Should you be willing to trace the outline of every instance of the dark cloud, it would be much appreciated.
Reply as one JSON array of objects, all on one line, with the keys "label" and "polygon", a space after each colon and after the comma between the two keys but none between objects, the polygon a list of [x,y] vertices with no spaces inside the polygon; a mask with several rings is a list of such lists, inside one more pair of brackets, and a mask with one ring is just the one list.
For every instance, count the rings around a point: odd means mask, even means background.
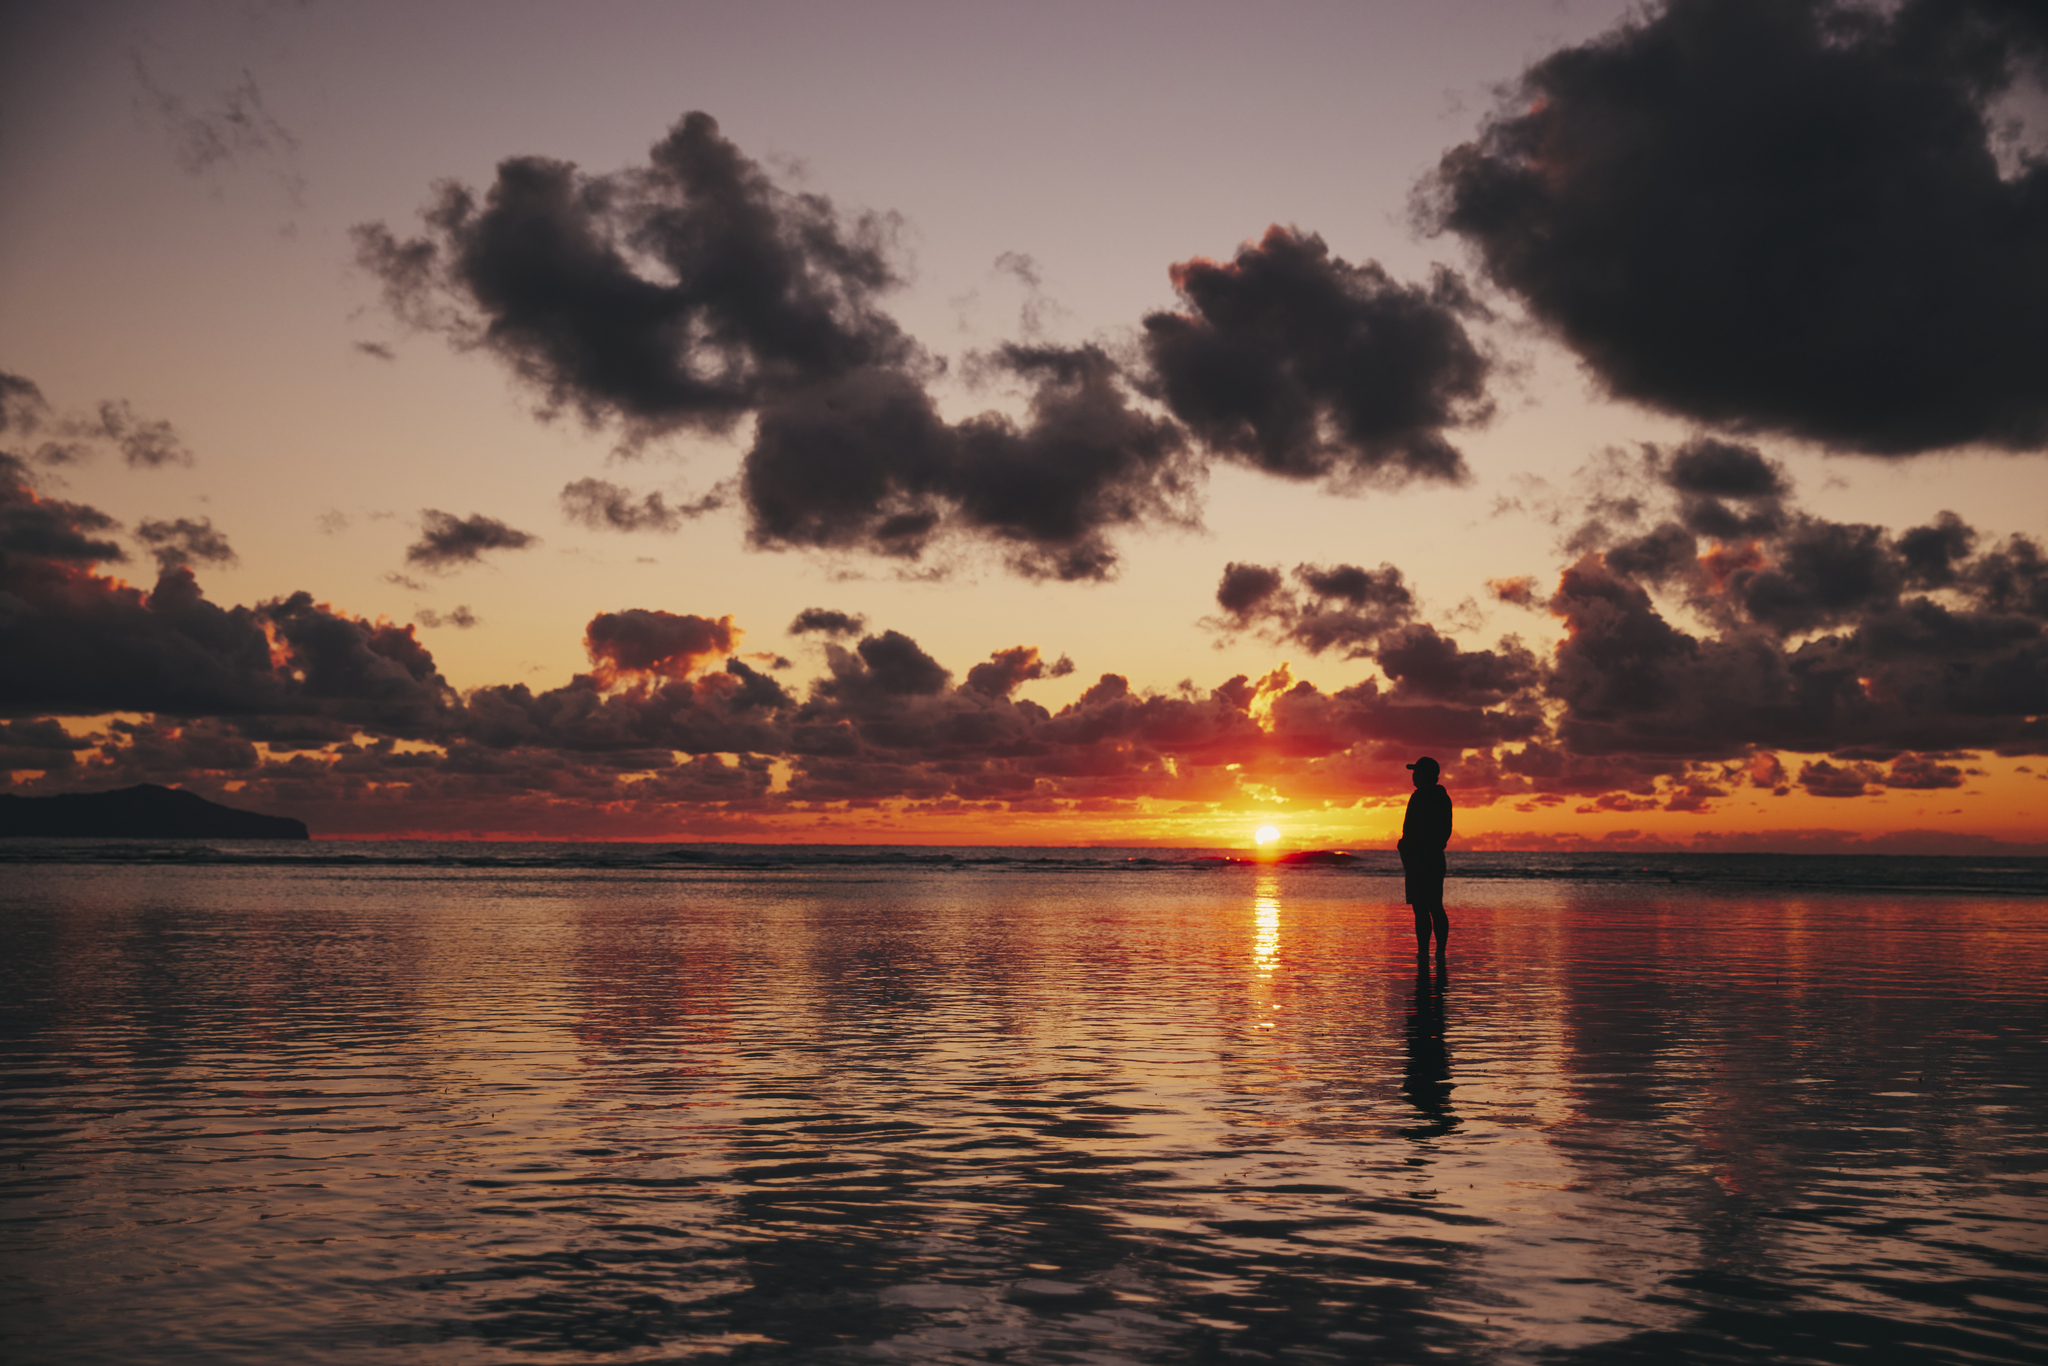
[{"label": "dark cloud", "polygon": [[814,632],[827,635],[859,635],[866,627],[866,617],[824,608],[813,607],[802,610],[790,625],[787,632],[792,635],[800,635]]},{"label": "dark cloud", "polygon": [[1695,497],[1686,499],[1680,509],[1680,519],[1688,531],[1723,541],[1731,541],[1770,534],[1782,525],[1782,512],[1775,500],[1765,500],[1747,509],[1737,508],[1720,499]]},{"label": "dark cloud", "polygon": [[1332,572],[1313,566],[1298,566],[1293,574],[1306,591],[1292,617],[1281,622],[1284,638],[1295,641],[1316,654],[1338,647],[1354,658],[1369,653],[1384,634],[1407,622],[1416,604],[1398,569],[1384,564],[1377,572],[1342,565]]},{"label": "dark cloud", "polygon": [[264,762],[253,742],[215,721],[174,723],[155,719],[136,722],[116,718],[110,724],[107,744],[101,754],[113,756],[127,782],[180,783],[196,772],[216,774],[242,780],[261,770]]},{"label": "dark cloud", "polygon": [[[771,756],[786,753],[789,742],[783,716],[794,704],[778,683],[733,657],[718,671],[702,668],[716,654],[718,639],[731,639],[730,622],[636,610],[594,619],[585,637],[595,668],[564,686],[535,694],[523,685],[485,687],[469,693],[450,755],[484,767],[548,765],[554,772],[595,763],[607,774],[668,771],[676,753],[698,756],[741,754],[743,771],[764,770]],[[749,783],[745,796],[760,796]]]},{"label": "dark cloud", "polygon": [[1709,782],[1687,781],[1677,787],[1665,801],[1662,809],[1673,812],[1698,813],[1708,811],[1711,801],[1729,796],[1729,789]]},{"label": "dark cloud", "polygon": [[28,597],[33,609],[11,621],[8,676],[0,691],[9,710],[91,715],[115,711],[193,715],[251,713],[290,709],[288,682],[278,676],[260,615],[247,609],[223,609],[205,600],[188,568],[164,571],[150,593],[81,573]]},{"label": "dark cloud", "polygon": [[[93,508],[43,499],[19,483],[0,488],[0,712],[17,716],[155,713],[178,717],[292,716],[368,726],[411,737],[440,729],[455,699],[425,651],[406,629],[340,615],[302,593],[252,608],[223,608],[207,601],[187,563],[169,563],[148,592],[93,572],[94,565],[121,559],[120,547],[93,536],[113,523]],[[186,549],[195,538],[172,530],[164,546]],[[211,528],[196,523],[201,543]]]},{"label": "dark cloud", "polygon": [[[727,658],[723,674],[719,679],[719,693],[729,710],[737,714],[751,711],[770,712],[779,711],[791,705],[791,699],[778,682],[755,670],[737,658]],[[790,661],[777,656],[770,667],[790,668]]]},{"label": "dark cloud", "polygon": [[1221,799],[1237,781],[1228,765],[1256,758],[1263,733],[1242,711],[1222,699],[1141,695],[1120,675],[1105,675],[1072,704],[1053,714],[1008,690],[1032,672],[1038,655],[1028,647],[997,652],[966,685],[948,688],[943,670],[908,641],[883,635],[863,641],[861,652],[838,651],[833,676],[816,684],[790,728],[794,770],[788,791],[792,800],[868,802],[899,794],[926,801],[1002,802],[1014,810],[1046,810],[1132,800],[1148,792],[1186,799]]},{"label": "dark cloud", "polygon": [[1191,525],[1196,520],[1194,497],[1199,475],[1178,428],[1132,408],[1115,365],[1099,347],[1010,346],[1001,349],[997,363],[1033,386],[1026,421],[1020,425],[998,414],[986,414],[960,424],[955,468],[946,488],[957,522],[1015,547],[1011,563],[1024,574],[1069,580],[1106,577],[1116,561],[1104,535],[1110,529],[1161,523]]},{"label": "dark cloud", "polygon": [[1898,545],[1903,579],[1914,587],[1933,589],[1944,588],[1954,584],[1958,565],[1967,560],[1975,545],[1976,534],[1957,514],[1944,510],[1931,525],[1911,529],[1899,536]]},{"label": "dark cloud", "polygon": [[[1594,545],[1564,572],[1546,606],[1565,626],[1565,640],[1545,659],[1510,637],[1490,650],[1467,650],[1416,618],[1413,597],[1396,568],[1229,565],[1219,587],[1217,628],[1375,662],[1389,687],[1371,680],[1341,694],[1365,725],[1429,742],[1483,766],[1495,795],[1567,793],[1602,809],[1708,810],[1734,780],[1836,796],[1956,786],[1963,771],[1949,760],[1971,752],[2039,753],[2048,739],[2048,556],[2024,535],[1979,551],[1979,534],[1951,513],[1896,535],[1881,527],[1835,522],[1787,507],[1787,483],[1776,466],[1749,448],[1694,442],[1674,454],[1646,449],[1640,467],[1654,475],[1633,514],[1639,519],[1678,514],[1703,497],[1728,502],[1754,520],[1743,540],[1703,548],[1696,532],[1668,517],[1641,535]],[[1669,617],[1650,589],[1671,595],[1709,629],[1702,632]],[[1777,751],[1823,756],[1789,780]],[[1260,690],[1238,679],[1224,690],[1245,707]],[[1533,585],[1520,584],[1499,596],[1534,598]]]},{"label": "dark cloud", "polygon": [[359,262],[380,279],[393,310],[408,321],[494,353],[540,394],[547,411],[574,410],[590,423],[618,423],[631,442],[686,429],[722,431],[771,396],[869,367],[907,364],[916,350],[873,301],[899,279],[890,258],[891,221],[871,215],[845,218],[822,196],[784,193],[725,137],[707,114],[691,113],[654,146],[645,165],[609,175],[588,175],[567,163],[529,156],[505,160],[481,202],[469,188],[446,182],[424,214],[427,235],[402,241],[381,223],[355,229]]},{"label": "dark cloud", "polygon": [[94,572],[95,566],[125,559],[119,545],[97,536],[116,524],[97,509],[40,497],[20,479],[20,461],[0,468],[0,536],[0,715],[33,716],[153,713],[177,717],[287,717],[369,727],[412,738],[442,729],[455,698],[410,630],[339,614],[302,593],[252,607],[221,608],[206,599],[187,560],[218,559],[228,548],[208,522],[144,522],[168,560],[147,592]]},{"label": "dark cloud", "polygon": [[667,503],[659,491],[651,491],[637,499],[627,488],[594,478],[585,478],[564,486],[559,499],[569,520],[594,529],[673,532],[685,522],[726,506],[726,495],[716,490],[699,499],[673,506]]},{"label": "dark cloud", "polygon": [[1646,463],[1656,479],[1679,496],[1677,519],[1689,532],[1725,541],[1768,535],[1780,529],[1786,521],[1784,500],[1792,490],[1782,467],[1751,446],[1701,437],[1694,439],[1668,454],[1652,444],[1642,448]]},{"label": "dark cloud", "polygon": [[1402,614],[1413,608],[1413,599],[1398,569],[1383,563],[1377,572],[1350,565],[1340,565],[1329,568],[1311,565],[1298,566],[1294,576],[1311,593],[1323,601],[1339,603],[1354,609],[1374,609]]},{"label": "dark cloud", "polygon": [[230,564],[237,559],[225,535],[213,527],[210,518],[194,519],[179,518],[173,521],[145,519],[136,526],[135,538],[151,548],[161,570],[201,563]]},{"label": "dark cloud", "polygon": [[[1588,555],[1566,571],[1550,604],[1568,630],[1553,662],[1546,690],[1563,705],[1557,732],[1569,750],[1592,754],[1663,754],[1731,758],[1756,749],[1828,754],[1979,749],[2032,754],[2048,743],[2048,593],[2037,593],[2040,548],[2023,536],[1968,559],[1976,533],[1952,516],[1894,538],[1882,529],[1798,515],[1782,532],[1728,555],[1704,557],[1685,572],[1689,603],[1717,628],[1697,636],[1669,622],[1642,587],[1644,551],[1634,542]],[[1879,782],[1862,770],[1821,767],[1799,781],[1811,790],[1839,796]],[[1914,591],[1929,587],[1928,564],[1939,565],[1940,595]]]},{"label": "dark cloud", "polygon": [[[263,605],[254,615],[281,639],[289,660],[272,677],[286,688],[286,698],[263,710],[286,713],[305,712],[354,722],[385,734],[416,738],[445,733],[455,706],[455,696],[438,671],[429,651],[419,642],[412,627],[353,618],[314,601],[310,593],[300,592]],[[167,575],[152,598],[162,599]]]},{"label": "dark cloud", "polygon": [[[1549,691],[1565,703],[1564,738],[1571,749],[1598,754],[1653,748],[1656,736],[1631,733],[1607,743],[1609,728],[1622,718],[1642,714],[1661,716],[1673,711],[1679,699],[1692,697],[1687,678],[1703,664],[1700,642],[1666,623],[1643,588],[1614,574],[1599,558],[1589,556],[1565,571],[1550,610],[1564,620],[1568,634],[1557,653]],[[1734,736],[1709,730],[1687,732],[1681,725],[1671,725],[1672,737],[1685,750],[1723,748]]]},{"label": "dark cloud", "polygon": [[861,701],[890,698],[934,695],[947,687],[951,673],[906,635],[890,630],[861,640],[853,653],[828,644],[828,660],[833,676],[822,686],[830,695]]},{"label": "dark cloud", "polygon": [[1833,0],[1668,0],[1589,43],[1552,53],[1525,72],[1511,104],[1475,140],[1448,153],[1421,193],[1425,218],[1468,239],[1493,281],[1518,295],[1621,397],[1738,431],[1776,431],[1843,449],[1898,456],[1978,442],[2023,451],[2048,444],[2048,161],[2032,156],[2004,174],[1992,143],[1993,101],[2042,76],[2039,8],[1987,0],[1914,0],[1886,9]]},{"label": "dark cloud", "polygon": [[395,360],[395,352],[392,347],[385,343],[370,341],[355,341],[352,346],[356,351],[371,358],[388,362]]},{"label": "dark cloud", "polygon": [[431,629],[447,626],[467,630],[480,625],[481,621],[467,605],[459,605],[450,612],[442,613],[430,608],[422,608],[416,613],[415,620],[421,625]]},{"label": "dark cloud", "polygon": [[1789,635],[1858,621],[1876,607],[1895,605],[1905,580],[1896,550],[1882,528],[1802,518],[1772,545],[1770,562],[1736,568],[1726,576],[1726,593],[1737,600],[1747,619],[1776,634]]},{"label": "dark cloud", "polygon": [[1609,547],[1604,561],[1614,572],[1638,581],[1659,585],[1696,573],[1698,569],[1698,542],[1693,532],[1672,522],[1665,522],[1644,535],[1621,541]]},{"label": "dark cloud", "polygon": [[1676,450],[1663,467],[1665,482],[1682,494],[1748,499],[1777,498],[1790,491],[1783,469],[1751,446],[1699,437]]},{"label": "dark cloud", "polygon": [[1263,566],[1232,562],[1226,565],[1216,595],[1219,604],[1239,626],[1250,627],[1262,607],[1284,588],[1284,579],[1279,570]]},{"label": "dark cloud", "polygon": [[1496,600],[1509,605],[1524,608],[1533,608],[1538,605],[1536,581],[1533,576],[1515,576],[1506,578],[1486,580],[1488,592]]},{"label": "dark cloud", "polygon": [[1891,770],[1882,780],[1886,787],[1910,790],[1942,790],[1960,787],[1964,780],[1963,770],[1953,765],[1939,763],[1932,755],[1905,755],[1894,761]]},{"label": "dark cloud", "polygon": [[1445,431],[1486,420],[1488,361],[1465,331],[1465,321],[1484,315],[1456,275],[1439,268],[1428,288],[1399,284],[1373,262],[1355,266],[1331,255],[1319,236],[1276,226],[1225,264],[1196,258],[1172,267],[1171,277],[1188,311],[1147,315],[1144,342],[1158,393],[1171,411],[1211,448],[1271,473],[1295,479],[1330,478],[1340,484],[1465,477],[1464,462]]},{"label": "dark cloud", "polygon": [[868,371],[791,398],[762,413],[742,472],[742,490],[751,519],[751,536],[758,545],[864,549],[887,556],[915,559],[931,540],[944,515],[943,485],[954,460],[950,433],[921,384],[892,372]]},{"label": "dark cloud", "polygon": [[73,737],[53,718],[0,722],[0,771],[12,773],[28,770],[65,775],[76,766],[79,753],[95,749],[96,739]]},{"label": "dark cloud", "polygon": [[502,521],[479,514],[460,519],[449,513],[434,509],[423,509],[421,515],[421,539],[406,549],[407,563],[430,569],[441,570],[479,561],[485,551],[501,549],[523,549],[537,543],[538,537],[510,527]]},{"label": "dark cloud", "polygon": [[741,475],[756,545],[855,549],[914,560],[945,532],[964,532],[1006,547],[1012,568],[1029,576],[1070,580],[1108,578],[1117,562],[1108,531],[1159,522],[1191,524],[1198,470],[1177,427],[1134,409],[1115,363],[1098,347],[1007,346],[989,359],[989,367],[1032,385],[1025,421],[990,412],[953,426],[940,419],[922,385],[898,372],[868,371],[790,398],[763,410]]},{"label": "dark cloud", "polygon": [[667,678],[681,678],[711,659],[731,652],[737,637],[730,616],[715,620],[699,616],[644,609],[631,609],[621,612],[599,614],[589,622],[584,642],[602,680],[608,682],[625,675],[650,675]]},{"label": "dark cloud", "polygon": [[28,484],[26,464],[18,458],[0,452],[0,590],[11,593],[66,573],[69,568],[126,560],[126,554],[117,543],[98,534],[116,530],[118,522],[93,507],[39,497]]},{"label": "dark cloud", "polygon": [[[2048,708],[2048,595],[2039,546],[2021,536],[1978,554],[1978,533],[1951,512],[1895,535],[1879,526],[1835,522],[1789,507],[1782,470],[1749,448],[1695,442],[1673,455],[1646,447],[1639,465],[1664,492],[1637,507],[1638,518],[1663,517],[1648,533],[1617,540],[1597,521],[1573,538],[1589,553],[1567,572],[1550,606],[1568,625],[1546,687],[1566,708],[1557,718],[1561,740],[1575,751],[1737,757],[1746,747],[1854,755],[1868,763],[1876,750],[1987,748],[2028,753],[2042,743],[2041,713]],[[1740,534],[1702,548],[1694,515],[1702,498],[1741,507]],[[1696,635],[1666,617],[1646,590],[1672,595],[1712,630]],[[1847,779],[1820,769],[1817,783],[1831,792],[1846,791]],[[1624,465],[1606,471],[1627,482]]]},{"label": "dark cloud", "polygon": [[1018,646],[993,652],[988,661],[972,666],[967,672],[965,687],[986,696],[1009,697],[1025,682],[1072,671],[1071,662],[1062,657],[1063,671],[1058,665],[1048,666],[1043,662],[1036,647]]},{"label": "dark cloud", "polygon": [[1544,677],[1536,657],[1516,640],[1504,641],[1498,650],[1466,651],[1428,625],[1416,622],[1391,633],[1379,643],[1373,658],[1395,685],[1393,696],[1398,700],[1423,699],[1457,705],[1489,707],[1525,697]]},{"label": "dark cloud", "polygon": [[[2048,567],[2039,544],[2024,536],[2014,535],[1996,549],[1971,562],[1961,571],[1970,591],[1991,610],[2021,614],[2039,620],[2048,618]],[[1966,526],[1954,528],[1938,523],[1937,534],[1951,535],[1968,543],[1975,535]]]},{"label": "dark cloud", "polygon": [[[1415,598],[1397,567],[1299,565],[1285,578],[1275,569],[1233,563],[1226,569],[1217,597],[1226,615],[1207,624],[1226,631],[1248,631],[1319,654],[1335,650],[1346,658],[1374,660],[1392,687],[1371,678],[1335,695],[1351,745],[1362,739],[1447,752],[1490,749],[1506,740],[1533,740],[1546,734],[1540,690],[1547,673],[1536,657],[1511,636],[1493,650],[1469,651],[1415,618]],[[1254,688],[1244,679],[1231,680],[1218,694],[1245,708],[1261,693],[1280,693],[1273,704],[1278,734],[1297,744],[1303,735],[1328,736],[1339,721],[1323,712],[1315,690],[1291,683],[1284,670]],[[1311,749],[1329,747],[1325,739],[1311,742]]]},{"label": "dark cloud", "polygon": [[1275,640],[1297,644],[1316,654],[1341,647],[1348,658],[1368,657],[1385,634],[1412,621],[1416,603],[1399,569],[1385,563],[1376,571],[1350,565],[1330,567],[1301,564],[1291,572],[1296,587],[1288,588],[1278,569],[1234,563],[1226,566],[1216,597],[1226,616],[1215,624],[1229,630],[1255,631]]},{"label": "dark cloud", "polygon": [[1573,558],[1589,549],[1613,548],[1631,537],[1651,577],[1676,572],[1677,562],[1697,552],[1697,539],[1737,544],[1775,535],[1787,526],[1792,486],[1781,465],[1752,446],[1698,436],[1673,449],[1646,442],[1633,450],[1607,448],[1574,474],[1577,497],[1544,501],[1543,512],[1555,524],[1578,523],[1562,540],[1562,549]]},{"label": "dark cloud", "polygon": [[1809,795],[1830,798],[1847,798],[1860,797],[1882,785],[1883,773],[1876,764],[1857,762],[1838,766],[1826,760],[1818,760],[1803,765],[1796,781]]}]

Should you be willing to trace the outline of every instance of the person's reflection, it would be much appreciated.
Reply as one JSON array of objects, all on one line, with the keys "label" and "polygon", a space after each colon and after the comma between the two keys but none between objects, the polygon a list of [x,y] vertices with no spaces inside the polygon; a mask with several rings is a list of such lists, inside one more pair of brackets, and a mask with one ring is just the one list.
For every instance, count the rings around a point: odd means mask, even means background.
[{"label": "person's reflection", "polygon": [[1411,1002],[1406,1021],[1406,1065],[1402,1092],[1425,1122],[1400,1131],[1410,1138],[1437,1138],[1453,1131],[1459,1122],[1449,1103],[1450,1060],[1446,1034],[1445,1002],[1447,983],[1447,966],[1442,958],[1437,958],[1433,980],[1427,962],[1419,960]]}]

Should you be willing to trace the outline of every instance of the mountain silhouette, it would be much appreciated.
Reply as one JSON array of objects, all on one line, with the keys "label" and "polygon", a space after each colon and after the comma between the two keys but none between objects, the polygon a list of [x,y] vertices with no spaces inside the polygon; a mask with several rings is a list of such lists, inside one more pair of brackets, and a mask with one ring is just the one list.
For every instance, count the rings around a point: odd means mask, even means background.
[{"label": "mountain silhouette", "polygon": [[0,837],[63,837],[262,839],[307,840],[308,826],[296,819],[255,813],[218,804],[186,791],[148,783],[114,791],[34,797],[0,793]]}]

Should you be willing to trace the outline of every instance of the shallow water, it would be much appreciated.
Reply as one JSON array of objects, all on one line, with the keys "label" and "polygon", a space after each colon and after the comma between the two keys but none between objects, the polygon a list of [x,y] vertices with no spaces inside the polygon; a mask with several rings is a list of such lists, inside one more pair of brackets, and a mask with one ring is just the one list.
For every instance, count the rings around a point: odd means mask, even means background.
[{"label": "shallow water", "polygon": [[1,882],[0,1355],[20,1361],[873,1361],[2040,1361],[2048,1351],[2047,899],[1666,888],[1560,881],[1453,884],[1450,965],[1418,973],[1397,881],[1334,869],[647,869],[41,865],[9,867]]}]

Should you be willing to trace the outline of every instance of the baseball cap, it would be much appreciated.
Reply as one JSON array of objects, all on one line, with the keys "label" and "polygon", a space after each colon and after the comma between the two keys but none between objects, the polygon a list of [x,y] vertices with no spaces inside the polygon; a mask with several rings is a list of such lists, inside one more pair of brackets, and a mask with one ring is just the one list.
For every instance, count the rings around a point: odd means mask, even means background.
[{"label": "baseball cap", "polygon": [[1425,769],[1441,772],[1441,766],[1437,760],[1432,757],[1425,756],[1404,766],[1410,770]]}]

